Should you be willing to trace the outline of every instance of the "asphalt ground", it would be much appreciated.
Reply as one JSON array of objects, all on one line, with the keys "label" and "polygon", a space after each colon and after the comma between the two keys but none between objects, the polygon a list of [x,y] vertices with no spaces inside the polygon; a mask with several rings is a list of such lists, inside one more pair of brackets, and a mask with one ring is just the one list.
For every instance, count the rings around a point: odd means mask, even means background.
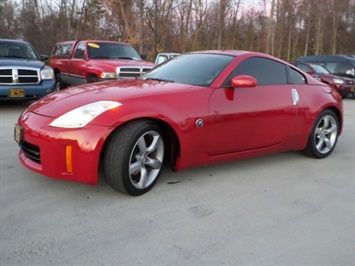
[{"label": "asphalt ground", "polygon": [[297,152],[291,152],[252,159],[190,169],[176,173],[165,167],[157,185],[148,193],[139,197],[126,196],[111,189],[101,178],[97,187],[78,183],[51,179],[32,172],[21,165],[18,159],[19,149],[13,139],[13,126],[21,112],[29,103],[0,103],[0,265],[355,265],[355,99],[344,99],[345,121],[344,130],[332,155],[322,160],[307,158]]}]

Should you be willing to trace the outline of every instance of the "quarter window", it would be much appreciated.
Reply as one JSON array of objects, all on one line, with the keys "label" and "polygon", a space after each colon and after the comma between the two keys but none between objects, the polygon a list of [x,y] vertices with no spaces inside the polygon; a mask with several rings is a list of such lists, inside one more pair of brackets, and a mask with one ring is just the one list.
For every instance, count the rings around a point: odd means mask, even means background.
[{"label": "quarter window", "polygon": [[304,75],[294,69],[290,67],[289,70],[290,79],[290,83],[295,84],[304,84],[306,83],[306,79]]}]

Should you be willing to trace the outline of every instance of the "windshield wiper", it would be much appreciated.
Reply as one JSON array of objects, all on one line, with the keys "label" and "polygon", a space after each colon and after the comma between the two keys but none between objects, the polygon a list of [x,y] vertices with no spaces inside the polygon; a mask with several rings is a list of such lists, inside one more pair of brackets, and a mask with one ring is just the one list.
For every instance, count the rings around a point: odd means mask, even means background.
[{"label": "windshield wiper", "polygon": [[138,60],[136,58],[127,56],[117,56],[119,57],[115,57],[115,59],[123,59],[134,60]]},{"label": "windshield wiper", "polygon": [[151,80],[160,81],[167,82],[176,83],[172,80],[164,79],[160,78],[144,78],[147,80]]},{"label": "windshield wiper", "polygon": [[90,59],[115,59],[108,56],[92,56],[94,57],[90,57]]}]

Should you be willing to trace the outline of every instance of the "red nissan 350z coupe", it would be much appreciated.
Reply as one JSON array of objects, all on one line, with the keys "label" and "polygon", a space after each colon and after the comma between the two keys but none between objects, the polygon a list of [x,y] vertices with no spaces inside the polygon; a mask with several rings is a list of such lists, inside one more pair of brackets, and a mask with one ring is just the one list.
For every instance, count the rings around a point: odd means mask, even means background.
[{"label": "red nissan 350z coupe", "polygon": [[65,89],[51,94],[33,103],[21,114],[15,127],[15,139],[20,147],[19,159],[27,168],[49,177],[77,181],[95,185],[98,180],[98,173],[101,168],[109,184],[118,191],[136,196],[146,193],[155,185],[164,163],[169,163],[175,172],[193,166],[227,161],[285,151],[298,150],[312,157],[323,158],[331,154],[341,133],[343,121],[342,99],[335,90],[292,65],[274,57],[261,53],[242,51],[203,51],[183,54],[159,65],[141,77],[129,80],[117,80],[94,83]]}]

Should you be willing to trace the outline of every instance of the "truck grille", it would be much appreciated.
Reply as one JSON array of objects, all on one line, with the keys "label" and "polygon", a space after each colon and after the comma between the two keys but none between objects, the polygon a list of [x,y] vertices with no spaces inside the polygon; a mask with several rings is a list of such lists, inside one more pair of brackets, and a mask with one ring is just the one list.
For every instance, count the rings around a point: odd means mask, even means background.
[{"label": "truck grille", "polygon": [[1,67],[0,68],[0,84],[4,85],[31,84],[39,84],[41,80],[40,81],[40,76],[39,69],[31,68],[5,67],[7,68]]},{"label": "truck grille", "polygon": [[122,67],[118,67],[116,71],[117,71],[117,76],[119,79],[122,78],[132,78],[139,77],[140,75],[145,73],[151,69],[153,68],[148,66],[144,67],[128,66],[124,66]]}]

